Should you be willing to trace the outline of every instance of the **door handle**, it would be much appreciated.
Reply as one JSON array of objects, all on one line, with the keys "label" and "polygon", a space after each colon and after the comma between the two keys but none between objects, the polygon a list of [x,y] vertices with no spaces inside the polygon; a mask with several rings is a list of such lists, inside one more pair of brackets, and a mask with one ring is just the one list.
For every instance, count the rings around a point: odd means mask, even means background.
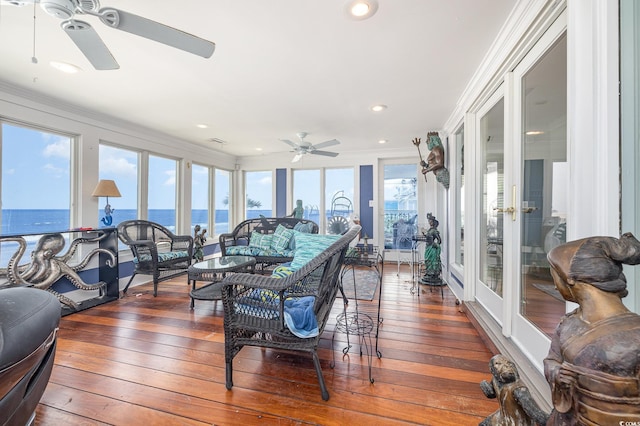
[{"label": "door handle", "polygon": [[537,207],[525,207],[527,208],[522,208],[522,213],[530,213],[537,210]]},{"label": "door handle", "polygon": [[502,213],[513,213],[515,212],[515,208],[513,207],[509,207],[507,208],[494,208],[494,212],[495,211]]},{"label": "door handle", "polygon": [[[515,204],[516,188],[514,184],[512,187],[512,206],[505,208],[494,208],[493,210],[497,212],[504,213],[510,213],[511,215],[512,220],[515,221],[516,219],[516,209],[513,204],[514,202]],[[536,208],[531,208],[534,209]],[[531,211],[527,212],[528,213]]]}]

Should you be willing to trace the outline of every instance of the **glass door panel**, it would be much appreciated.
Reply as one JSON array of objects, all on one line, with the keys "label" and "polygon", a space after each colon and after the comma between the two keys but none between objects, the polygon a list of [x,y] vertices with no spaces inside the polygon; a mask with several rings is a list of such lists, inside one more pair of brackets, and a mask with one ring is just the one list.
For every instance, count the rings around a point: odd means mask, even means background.
[{"label": "glass door panel", "polygon": [[502,296],[503,282],[503,236],[504,182],[504,101],[502,97],[480,120],[480,182],[481,195],[480,200],[481,205],[479,228],[479,277],[481,282],[498,296]]},{"label": "glass door panel", "polygon": [[565,312],[565,302],[555,288],[547,260],[547,253],[554,247],[566,242],[568,173],[566,125],[567,121],[567,83],[566,79],[567,55],[565,34],[522,76],[521,89],[522,126],[521,155],[522,186],[520,212],[521,225],[520,230],[520,310],[522,315],[548,336],[552,335],[559,320]]},{"label": "glass door panel", "polygon": [[409,164],[384,164],[383,169],[384,215],[384,247],[391,256],[393,261],[399,260],[400,252],[410,252],[413,243],[412,238],[418,231],[417,166],[414,162]]}]

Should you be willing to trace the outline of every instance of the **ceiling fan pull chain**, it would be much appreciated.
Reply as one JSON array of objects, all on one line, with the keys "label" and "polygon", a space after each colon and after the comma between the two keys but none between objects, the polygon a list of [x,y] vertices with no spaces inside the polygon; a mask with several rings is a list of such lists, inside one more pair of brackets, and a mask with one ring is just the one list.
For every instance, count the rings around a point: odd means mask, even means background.
[{"label": "ceiling fan pull chain", "polygon": [[33,47],[32,58],[31,60],[33,64],[37,64],[38,62],[36,55],[36,2],[34,2],[33,5]]}]

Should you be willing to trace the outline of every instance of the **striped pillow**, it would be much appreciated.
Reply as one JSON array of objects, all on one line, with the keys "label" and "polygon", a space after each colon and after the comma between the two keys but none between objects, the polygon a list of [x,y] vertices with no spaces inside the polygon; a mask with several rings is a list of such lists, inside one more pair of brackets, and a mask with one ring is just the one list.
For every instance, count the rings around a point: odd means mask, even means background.
[{"label": "striped pillow", "polygon": [[262,234],[256,231],[252,231],[249,244],[250,247],[255,247],[259,248],[263,250],[269,250],[271,247],[271,243],[273,234]]},{"label": "striped pillow", "polygon": [[295,254],[291,264],[291,269],[297,270],[298,269],[306,264],[340,238],[340,235],[324,235],[303,233],[299,233],[294,236],[296,248]]},{"label": "striped pillow", "polygon": [[288,249],[290,241],[294,234],[293,230],[287,228],[281,224],[279,224],[276,229],[272,237],[271,244],[271,248],[275,250],[277,253],[282,254]]}]

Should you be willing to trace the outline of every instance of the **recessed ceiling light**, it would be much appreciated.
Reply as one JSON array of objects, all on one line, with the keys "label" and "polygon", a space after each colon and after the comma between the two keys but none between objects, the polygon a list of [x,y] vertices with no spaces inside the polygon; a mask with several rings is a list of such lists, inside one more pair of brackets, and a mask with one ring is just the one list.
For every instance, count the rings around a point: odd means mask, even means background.
[{"label": "recessed ceiling light", "polygon": [[387,107],[387,106],[382,104],[378,104],[371,107],[371,110],[375,112],[380,112],[386,109]]},{"label": "recessed ceiling light", "polygon": [[357,3],[355,3],[351,8],[351,14],[357,17],[361,17],[365,15],[369,12],[370,8],[368,4],[360,2]]},{"label": "recessed ceiling light", "polygon": [[346,13],[348,17],[354,20],[364,20],[369,18],[373,16],[376,12],[378,8],[377,0],[349,0],[346,5]]},{"label": "recessed ceiling light", "polygon": [[256,151],[262,151],[263,149],[259,147],[254,149],[258,150]]},{"label": "recessed ceiling light", "polygon": [[196,127],[203,129],[204,129],[208,128],[208,125],[204,124],[197,124]]},{"label": "recessed ceiling light", "polygon": [[382,139],[377,142],[380,144],[384,144],[388,141],[386,139]]},{"label": "recessed ceiling light", "polygon": [[76,73],[80,71],[81,70],[78,66],[71,64],[68,63],[55,61],[51,61],[49,65],[60,71],[67,73]]}]

